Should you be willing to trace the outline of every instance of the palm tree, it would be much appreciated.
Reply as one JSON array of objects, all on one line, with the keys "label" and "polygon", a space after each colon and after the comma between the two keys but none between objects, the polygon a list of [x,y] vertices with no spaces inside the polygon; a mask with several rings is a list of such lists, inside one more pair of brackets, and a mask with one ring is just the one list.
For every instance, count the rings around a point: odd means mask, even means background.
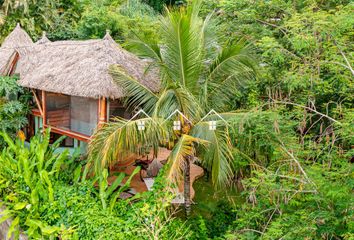
[{"label": "palm tree", "polygon": [[17,1],[11,0],[4,0],[2,6],[4,10],[6,16],[11,10],[19,9],[22,8],[24,13],[25,14],[27,14],[29,12],[29,8],[31,4],[35,4],[36,2],[37,1],[29,0],[15,0]]},{"label": "palm tree", "polygon": [[[117,83],[125,89],[128,97],[124,99],[124,104],[131,109],[141,108],[153,118],[146,117],[129,121],[118,119],[105,125],[96,132],[89,147],[89,159],[94,165],[96,172],[124,158],[127,153],[142,153],[146,147],[152,148],[156,154],[159,146],[169,146],[173,148],[168,160],[168,167],[167,178],[179,182],[184,174],[184,191],[186,214],[190,214],[190,162],[196,160],[211,174],[214,185],[219,186],[228,182],[233,177],[232,164],[233,160],[231,143],[227,125],[224,121],[220,120],[214,112],[207,117],[203,118],[211,109],[221,112],[230,110],[230,103],[239,85],[255,78],[255,62],[250,52],[250,47],[243,41],[221,44],[222,36],[218,33],[216,20],[212,13],[203,20],[199,15],[201,1],[197,0],[187,7],[172,10],[166,9],[166,16],[160,20],[160,42],[149,42],[141,40],[135,40],[128,43],[128,48],[137,53],[140,57],[148,59],[151,63],[147,70],[158,69],[161,77],[161,87],[158,93],[153,92],[124,71],[118,66],[112,66],[110,70],[113,77]],[[172,130],[171,124],[163,121],[174,112],[179,110],[188,120],[177,113],[175,120],[180,120],[183,128],[179,131]],[[214,131],[209,130],[209,120],[216,121],[218,128]],[[139,131],[137,126],[140,121],[145,121],[145,131]],[[219,114],[226,119],[233,114],[229,112]]]}]

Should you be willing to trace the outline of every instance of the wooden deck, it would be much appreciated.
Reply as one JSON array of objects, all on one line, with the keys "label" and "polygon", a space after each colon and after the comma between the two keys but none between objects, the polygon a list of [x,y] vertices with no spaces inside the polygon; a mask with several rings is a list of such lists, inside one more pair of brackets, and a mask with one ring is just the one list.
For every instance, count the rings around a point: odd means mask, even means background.
[{"label": "wooden deck", "polygon": [[[129,175],[133,172],[136,167],[134,166],[135,160],[135,159],[139,159],[137,158],[132,156],[132,157],[128,159],[122,163],[118,164],[112,168],[111,169],[111,175],[115,173],[123,172]],[[191,164],[191,199],[193,199],[195,195],[195,191],[193,187],[193,182],[204,174],[204,170],[200,167],[195,164]],[[133,178],[131,184],[131,188],[132,188],[137,192],[141,192],[148,191],[147,187],[144,181],[141,180],[140,175],[141,174],[136,174]],[[167,159],[170,153],[170,151],[166,149],[161,149],[157,157],[157,160],[161,162],[165,162]],[[113,183],[117,176],[110,176],[108,179],[109,184]],[[180,193],[183,193],[183,182],[180,182],[178,188]],[[125,180],[128,178],[127,176]]]}]

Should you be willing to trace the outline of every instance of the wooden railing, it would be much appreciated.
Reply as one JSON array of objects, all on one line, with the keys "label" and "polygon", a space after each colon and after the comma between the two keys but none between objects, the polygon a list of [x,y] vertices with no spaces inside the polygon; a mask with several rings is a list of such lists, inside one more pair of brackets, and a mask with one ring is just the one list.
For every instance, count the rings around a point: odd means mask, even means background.
[{"label": "wooden railing", "polygon": [[70,113],[68,109],[60,109],[62,110],[47,111],[47,124],[51,126],[56,126],[66,128],[70,128]]}]

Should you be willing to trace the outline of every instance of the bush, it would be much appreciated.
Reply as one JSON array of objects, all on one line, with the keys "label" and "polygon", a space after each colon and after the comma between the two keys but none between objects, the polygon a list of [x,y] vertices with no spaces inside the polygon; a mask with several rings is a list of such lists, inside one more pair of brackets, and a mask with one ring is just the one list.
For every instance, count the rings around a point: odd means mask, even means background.
[{"label": "bush", "polygon": [[237,207],[237,218],[235,219],[233,228],[227,236],[231,239],[276,239],[280,238],[285,239],[319,239],[344,238],[354,231],[353,225],[351,221],[353,214],[352,188],[353,184],[352,171],[352,165],[340,157],[336,157],[336,161],[330,167],[320,164],[315,164],[311,166],[303,166],[308,175],[307,177],[301,174],[296,166],[291,169],[274,169],[268,168],[267,171],[260,170],[255,170],[252,177],[244,181],[246,188],[243,194],[248,201],[244,204]]},{"label": "bush", "polygon": [[[119,194],[129,184],[129,180],[117,190],[119,182],[112,184],[113,188],[106,186],[107,175],[79,182],[82,166],[66,152],[55,154],[55,150],[60,142],[55,143],[49,147],[49,128],[42,134],[38,134],[31,140],[29,148],[25,147],[23,140],[19,139],[12,140],[10,136],[4,132],[0,134],[5,140],[8,146],[3,149],[0,155],[0,196],[6,208],[2,213],[1,222],[10,218],[14,220],[7,237],[13,235],[18,236],[21,228],[31,239],[59,237],[64,239],[166,239],[171,236],[175,239],[184,239],[187,235],[187,228],[182,221],[174,219],[170,207],[170,202],[173,196],[166,190],[166,185],[163,177],[156,178],[155,191],[136,195],[134,199],[122,200],[115,199],[115,194]],[[96,190],[95,183],[98,179],[100,188]],[[112,209],[105,205],[104,201],[112,205]],[[109,194],[112,189],[114,194]]]},{"label": "bush", "polygon": [[[12,137],[23,127],[27,124],[27,120],[26,116],[29,111],[29,106],[28,102],[30,98],[30,96],[27,91],[18,85],[17,84],[18,77],[16,76],[10,77],[0,76],[0,116],[1,130],[8,132]],[[0,147],[4,146],[2,140],[0,140]]]}]

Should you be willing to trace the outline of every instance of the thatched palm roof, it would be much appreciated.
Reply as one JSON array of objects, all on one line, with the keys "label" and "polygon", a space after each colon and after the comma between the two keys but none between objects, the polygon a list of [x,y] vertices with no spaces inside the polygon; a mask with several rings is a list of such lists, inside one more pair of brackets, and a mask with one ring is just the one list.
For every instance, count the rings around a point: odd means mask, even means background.
[{"label": "thatched palm roof", "polygon": [[[27,47],[33,45],[33,42],[29,35],[21,28],[19,24],[17,24],[17,25],[14,29],[5,39],[1,46],[0,51],[0,75],[2,75],[7,67],[11,58],[17,49]],[[16,73],[17,72],[18,74],[21,64],[21,59],[20,61],[17,65]]]},{"label": "thatched palm roof", "polygon": [[19,24],[17,24],[13,31],[7,36],[1,46],[1,48],[16,48],[20,47],[29,46],[33,44],[33,42],[29,35],[28,35],[26,31],[23,30]]},{"label": "thatched palm roof", "polygon": [[52,42],[47,38],[46,33],[44,30],[42,36],[36,43],[37,44],[44,44]]},{"label": "thatched palm roof", "polygon": [[1,49],[0,47],[0,76],[4,74],[8,66],[9,60],[10,62],[11,57],[14,53],[14,50],[5,49]]},{"label": "thatched palm roof", "polygon": [[145,74],[147,63],[141,60],[134,55],[121,48],[107,33],[105,37],[99,40],[42,42],[27,49],[23,59],[24,63],[20,73],[20,79],[19,84],[25,87],[76,96],[96,98],[102,96],[112,98],[120,98],[124,96],[123,90],[115,84],[108,70],[111,65],[116,64],[120,65],[126,72],[154,91],[158,90],[159,82],[157,74],[151,73]]}]

